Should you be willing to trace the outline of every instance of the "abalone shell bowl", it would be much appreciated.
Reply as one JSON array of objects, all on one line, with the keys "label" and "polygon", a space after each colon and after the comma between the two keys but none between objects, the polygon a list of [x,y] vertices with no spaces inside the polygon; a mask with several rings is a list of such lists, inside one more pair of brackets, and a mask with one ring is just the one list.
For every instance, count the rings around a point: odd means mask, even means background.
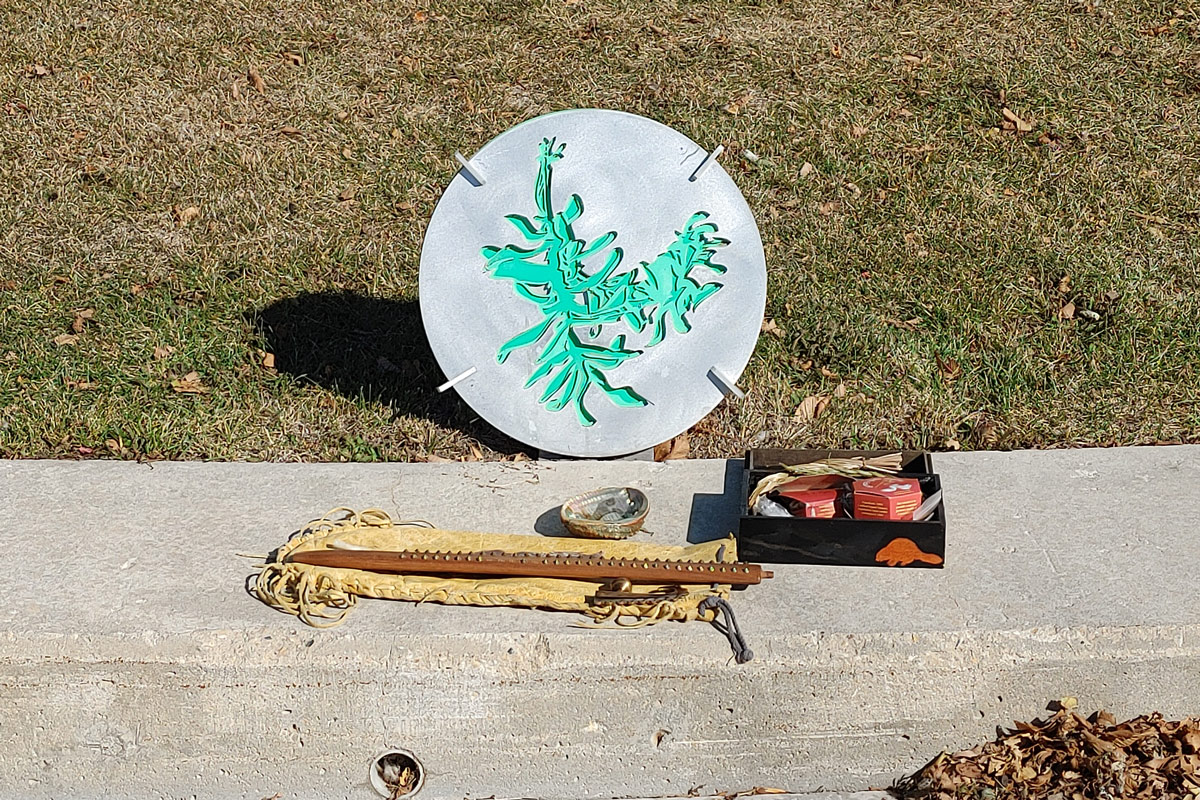
[{"label": "abalone shell bowl", "polygon": [[640,490],[630,487],[609,487],[586,492],[570,499],[561,506],[560,517],[570,534],[583,538],[616,539],[628,538],[641,529],[649,510],[649,498]]}]

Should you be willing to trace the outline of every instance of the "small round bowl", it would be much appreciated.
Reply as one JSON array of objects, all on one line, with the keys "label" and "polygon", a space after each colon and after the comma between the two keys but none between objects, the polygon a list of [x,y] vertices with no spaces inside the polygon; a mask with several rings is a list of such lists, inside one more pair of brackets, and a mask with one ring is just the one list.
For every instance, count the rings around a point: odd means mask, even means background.
[{"label": "small round bowl", "polygon": [[602,539],[626,539],[641,529],[649,510],[649,500],[642,491],[631,487],[610,487],[587,492],[572,498],[562,505],[560,512],[561,520],[572,535],[585,538]]}]

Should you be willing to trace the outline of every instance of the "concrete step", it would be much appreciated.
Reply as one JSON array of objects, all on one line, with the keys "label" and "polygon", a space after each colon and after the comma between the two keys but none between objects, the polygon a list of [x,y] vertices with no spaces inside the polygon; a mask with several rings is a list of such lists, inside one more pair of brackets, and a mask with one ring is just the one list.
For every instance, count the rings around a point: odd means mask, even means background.
[{"label": "concrete step", "polygon": [[706,624],[666,624],[639,630],[580,629],[573,615],[509,609],[458,608],[373,601],[361,604],[341,628],[318,632],[260,605],[242,589],[250,565],[235,552],[268,552],[301,524],[335,506],[381,507],[398,518],[421,517],[447,527],[531,533],[546,529],[559,502],[584,489],[617,484],[639,485],[652,499],[647,540],[676,543],[722,535],[736,526],[739,462],[317,465],[12,461],[0,464],[0,517],[7,553],[0,633],[0,797],[199,797],[370,798],[366,765],[385,746],[407,747],[422,759],[428,779],[419,799],[665,797],[768,785],[802,793],[883,787],[937,753],[991,738],[995,724],[1037,716],[1049,700],[1074,694],[1084,710],[1105,706],[1119,716],[1158,710],[1175,717],[1200,712],[1200,604],[1197,598],[1195,520],[1200,519],[1200,447],[937,455],[950,517],[947,568],[942,571],[780,566],[773,581],[736,595],[736,609],[757,659],[732,665],[727,642]]},{"label": "concrete step", "polygon": [[702,797],[694,796],[663,798],[626,798],[622,800],[732,800],[750,800],[754,798],[761,800],[894,800],[894,796],[883,790],[868,790],[856,792],[821,792],[801,794],[768,792],[755,794],[749,790],[745,793],[731,792],[727,794]]}]

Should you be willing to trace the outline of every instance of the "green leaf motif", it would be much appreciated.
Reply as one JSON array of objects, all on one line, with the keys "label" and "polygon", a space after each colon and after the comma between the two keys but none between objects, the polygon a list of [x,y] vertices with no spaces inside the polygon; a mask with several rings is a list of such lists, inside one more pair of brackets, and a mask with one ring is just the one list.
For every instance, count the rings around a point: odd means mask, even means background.
[{"label": "green leaf motif", "polygon": [[577,194],[573,194],[570,199],[564,212],[564,216],[567,222],[572,223],[581,217],[583,212],[583,205],[582,200]]},{"label": "green leaf motif", "polygon": [[648,406],[649,401],[630,386],[613,386],[608,373],[644,351],[626,345],[626,334],[615,335],[607,345],[600,340],[612,326],[623,325],[635,333],[652,330],[647,348],[663,343],[671,329],[682,335],[691,330],[689,315],[724,285],[695,275],[724,274],[727,267],[711,261],[717,250],[729,242],[716,236],[717,226],[703,210],[690,216],[666,251],[632,269],[618,272],[624,251],[612,246],[600,267],[591,273],[585,262],[611,246],[618,236],[611,230],[589,243],[576,237],[571,226],[585,213],[582,197],[572,193],[563,211],[553,211],[551,192],[553,163],[563,158],[567,144],[544,138],[539,146],[534,196],[537,213],[533,219],[514,213],[506,216],[528,245],[486,246],[480,249],[492,278],[512,281],[517,295],[539,306],[544,318],[504,343],[496,354],[501,364],[516,350],[542,343],[526,388],[547,380],[538,401],[554,413],[572,406],[579,424],[587,428],[597,421],[584,402],[593,387],[616,406],[632,408]]},{"label": "green leaf motif", "polygon": [[531,221],[521,215],[513,214],[505,217],[525,236],[526,240],[537,241],[541,238],[541,233]]}]

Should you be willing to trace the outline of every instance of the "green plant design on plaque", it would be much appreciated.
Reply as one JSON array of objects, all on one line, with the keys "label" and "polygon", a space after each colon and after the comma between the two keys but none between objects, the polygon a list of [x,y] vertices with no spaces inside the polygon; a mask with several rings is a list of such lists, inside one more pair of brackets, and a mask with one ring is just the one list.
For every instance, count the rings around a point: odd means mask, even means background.
[{"label": "green plant design on plaque", "polygon": [[[635,333],[652,330],[646,348],[662,344],[670,328],[682,335],[692,328],[687,315],[722,287],[722,283],[698,281],[691,273],[698,269],[722,275],[727,269],[711,260],[717,249],[729,242],[714,235],[718,228],[702,210],[690,216],[664,252],[632,269],[619,270],[624,254],[620,247],[611,247],[618,235],[613,230],[590,242],[576,238],[572,226],[584,213],[583,199],[572,193],[563,211],[553,211],[551,189],[553,163],[563,158],[565,145],[546,138],[540,143],[534,197],[537,213],[532,219],[514,213],[506,217],[526,241],[525,245],[484,246],[481,251],[492,278],[512,280],[516,293],[538,306],[544,318],[503,344],[496,355],[501,364],[517,349],[540,344],[541,349],[525,388],[546,380],[539,402],[555,413],[572,405],[581,425],[590,427],[596,421],[583,402],[593,387],[618,406],[639,407],[649,402],[631,386],[614,386],[606,373],[644,352],[627,345],[627,333],[612,334],[613,326],[624,326]],[[585,264],[593,258],[602,264],[593,270]]]}]

